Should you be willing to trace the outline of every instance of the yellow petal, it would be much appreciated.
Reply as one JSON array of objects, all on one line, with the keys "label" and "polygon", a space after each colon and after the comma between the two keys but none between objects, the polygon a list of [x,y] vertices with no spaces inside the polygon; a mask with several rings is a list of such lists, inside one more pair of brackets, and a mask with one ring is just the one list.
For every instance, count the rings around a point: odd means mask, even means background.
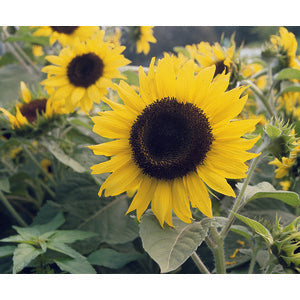
[{"label": "yellow petal", "polygon": [[31,94],[25,83],[22,80],[20,83],[20,86],[22,97],[24,101],[24,102],[29,103],[31,100]]}]

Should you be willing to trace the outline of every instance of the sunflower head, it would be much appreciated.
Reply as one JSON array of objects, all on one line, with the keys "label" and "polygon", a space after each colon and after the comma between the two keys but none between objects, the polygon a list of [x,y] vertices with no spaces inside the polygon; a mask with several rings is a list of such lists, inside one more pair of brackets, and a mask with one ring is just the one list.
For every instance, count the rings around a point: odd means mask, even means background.
[{"label": "sunflower head", "polygon": [[300,273],[300,217],[297,217],[295,220],[285,227],[284,227],[279,224],[279,220],[276,221],[276,225],[274,230],[272,234],[274,242],[272,246],[271,245],[272,252],[278,259],[279,263],[286,269],[290,269],[297,273]]},{"label": "sunflower head", "polygon": [[47,130],[51,127],[51,123],[58,120],[60,115],[65,113],[62,103],[54,105],[51,98],[45,94],[41,94],[33,95],[24,82],[20,82],[20,102],[15,105],[12,113],[1,107],[0,110],[8,120],[14,132],[21,135],[28,134],[41,133]]},{"label": "sunflower head", "polygon": [[232,121],[236,115],[240,113],[247,99],[247,96],[240,97],[245,90],[244,86],[226,92],[230,74],[214,77],[215,71],[214,65],[195,73],[195,64],[191,59],[180,66],[168,54],[155,65],[155,58],[152,59],[147,76],[141,66],[139,70],[139,94],[123,80],[115,87],[124,104],[117,104],[107,99],[105,101],[112,109],[92,118],[95,124],[93,130],[100,135],[115,140],[90,147],[96,155],[110,155],[111,159],[92,167],[92,174],[112,173],[102,185],[99,194],[105,191],[104,196],[114,195],[133,190],[137,191],[127,212],[136,211],[138,220],[150,204],[153,212],[163,227],[164,222],[172,226],[172,215],[173,211],[182,221],[189,223],[193,219],[190,206],[197,208],[206,216],[212,217],[212,210],[209,189],[234,197],[235,193],[225,179],[244,178],[247,167],[244,162],[258,155],[246,152],[258,139],[248,140],[241,138],[244,133],[254,130],[257,120]]},{"label": "sunflower head", "polygon": [[80,108],[87,113],[92,109],[94,102],[99,103],[101,99],[107,92],[107,87],[113,87],[112,78],[124,78],[117,68],[127,65],[130,61],[120,54],[125,48],[124,46],[117,46],[111,47],[111,43],[103,41],[104,31],[100,31],[95,38],[82,42],[75,40],[72,47],[67,47],[63,48],[58,56],[47,56],[46,59],[55,65],[49,65],[43,68],[42,71],[48,73],[48,77],[42,83],[50,92],[53,97],[53,101],[61,101],[63,98],[67,112],[73,112],[76,108]]},{"label": "sunflower head", "polygon": [[100,30],[98,26],[41,26],[32,34],[35,36],[48,36],[49,38],[50,45],[54,44],[57,40],[62,46],[71,45],[76,38],[81,39],[79,40],[84,41],[87,39],[91,38]]}]

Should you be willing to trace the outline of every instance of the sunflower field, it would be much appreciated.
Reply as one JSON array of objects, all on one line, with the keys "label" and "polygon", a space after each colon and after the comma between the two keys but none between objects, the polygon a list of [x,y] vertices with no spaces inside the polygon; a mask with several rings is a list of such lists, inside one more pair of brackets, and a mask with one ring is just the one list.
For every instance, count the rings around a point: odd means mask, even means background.
[{"label": "sunflower field", "polygon": [[[200,39],[196,43],[185,44],[179,40],[171,52],[163,50],[154,57],[149,50],[160,42],[154,26],[1,26],[0,34],[0,274],[300,274],[300,56],[296,35],[285,27],[277,27],[262,41],[249,46],[245,41],[237,42],[235,34],[221,36],[218,42],[211,43]],[[146,60],[143,64],[134,63],[126,54],[127,49]]]}]

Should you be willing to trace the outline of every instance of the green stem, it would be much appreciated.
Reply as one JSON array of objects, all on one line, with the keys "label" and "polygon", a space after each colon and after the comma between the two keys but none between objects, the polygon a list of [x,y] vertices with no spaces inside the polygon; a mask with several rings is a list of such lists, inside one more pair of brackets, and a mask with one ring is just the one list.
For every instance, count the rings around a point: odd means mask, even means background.
[{"label": "green stem", "polygon": [[27,224],[17,212],[7,199],[4,194],[0,190],[0,199],[1,201],[11,214],[16,220],[19,224],[25,227],[29,226]]},{"label": "green stem", "polygon": [[253,272],[256,260],[257,252],[258,254],[259,247],[256,247],[253,251],[252,257],[250,263],[249,267],[248,274],[252,274]]},{"label": "green stem", "polygon": [[49,180],[49,181],[55,185],[56,185],[55,181],[54,180],[50,175],[41,165],[35,158],[29,150],[26,145],[23,144],[23,148],[24,150],[33,162],[39,169]]},{"label": "green stem", "polygon": [[213,252],[215,260],[216,268],[216,273],[219,274],[226,274],[225,256],[224,249],[224,242],[221,236],[215,227],[211,227],[213,228],[210,228],[210,234],[211,238],[215,244],[216,246],[210,250],[214,251]]},{"label": "green stem", "polygon": [[197,254],[196,252],[193,252],[191,256],[192,259],[199,270],[202,274],[210,274],[209,270],[206,267],[200,258]]},{"label": "green stem", "polygon": [[[226,224],[223,228],[220,234],[222,239],[226,239],[225,238],[229,230],[235,219],[234,213],[235,213],[239,210],[241,202],[242,202],[244,194],[252,176],[258,162],[261,157],[261,155],[256,157],[255,157],[252,161],[249,168],[247,176],[245,179],[239,194],[235,201],[232,209],[229,215],[228,220]],[[257,153],[259,153],[269,144],[269,140],[267,138],[262,144],[257,151]]]},{"label": "green stem", "polygon": [[51,196],[51,197],[55,198],[55,193],[41,180],[39,180],[39,182],[44,188]]},{"label": "green stem", "polygon": [[263,104],[265,106],[266,110],[270,117],[275,116],[276,116],[276,113],[273,112],[273,110],[270,105],[267,99],[261,92],[259,88],[252,82],[248,80],[246,80],[242,82],[246,83],[244,84],[250,85],[251,90],[256,94]]}]

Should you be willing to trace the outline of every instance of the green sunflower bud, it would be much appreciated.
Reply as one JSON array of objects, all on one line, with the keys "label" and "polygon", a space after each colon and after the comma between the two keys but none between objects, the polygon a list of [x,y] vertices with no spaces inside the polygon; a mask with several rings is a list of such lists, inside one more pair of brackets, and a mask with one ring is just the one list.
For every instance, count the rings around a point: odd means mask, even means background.
[{"label": "green sunflower bud", "polygon": [[273,120],[268,124],[266,125],[264,130],[270,138],[271,142],[268,149],[276,158],[280,159],[283,157],[289,157],[290,152],[294,150],[296,144],[296,140],[294,131],[293,126],[288,124],[284,124],[282,120]]},{"label": "green sunflower bud", "polygon": [[277,257],[280,264],[286,269],[292,270],[297,273],[300,273],[300,217],[297,217],[294,221],[284,228],[280,225],[278,220],[273,232],[273,236],[274,242],[271,246],[272,253]]}]

